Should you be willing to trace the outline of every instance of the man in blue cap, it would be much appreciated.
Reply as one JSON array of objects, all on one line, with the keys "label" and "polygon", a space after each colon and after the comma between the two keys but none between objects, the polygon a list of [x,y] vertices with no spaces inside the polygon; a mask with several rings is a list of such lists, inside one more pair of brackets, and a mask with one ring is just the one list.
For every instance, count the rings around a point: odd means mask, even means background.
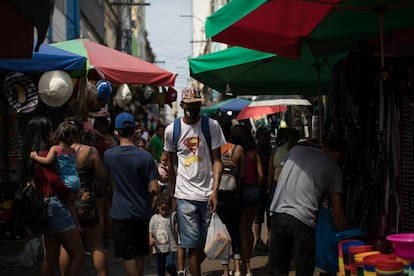
[{"label": "man in blue cap", "polygon": [[142,150],[135,146],[134,142],[135,128],[135,121],[132,115],[126,112],[118,114],[115,120],[115,128],[114,135],[119,138],[120,145],[106,150],[104,154],[104,161],[106,168],[113,180],[115,188],[113,194],[111,211],[113,239],[114,243],[115,255],[124,259],[124,266],[126,275],[143,275],[144,269],[144,256],[149,254],[149,222],[151,214],[151,204],[154,196],[158,191],[158,181],[159,176],[157,168],[152,156],[149,152]]}]

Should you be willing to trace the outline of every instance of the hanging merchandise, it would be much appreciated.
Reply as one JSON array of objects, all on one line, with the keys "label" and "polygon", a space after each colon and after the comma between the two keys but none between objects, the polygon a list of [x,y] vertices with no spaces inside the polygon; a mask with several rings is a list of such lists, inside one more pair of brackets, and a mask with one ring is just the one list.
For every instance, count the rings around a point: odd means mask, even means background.
[{"label": "hanging merchandise", "polygon": [[86,102],[87,110],[90,111],[98,111],[102,108],[104,104],[100,101],[98,99],[98,90],[96,86],[88,81],[86,81]]},{"label": "hanging merchandise", "polygon": [[3,85],[5,96],[8,103],[18,112],[25,113],[29,113],[36,109],[38,105],[38,98],[37,89],[35,84],[30,76],[19,72],[12,72],[6,75]]},{"label": "hanging merchandise", "polygon": [[164,87],[162,87],[160,92],[159,90],[157,94],[156,92],[156,100],[159,105],[160,108],[163,108],[165,103],[166,103],[166,101],[167,89]]},{"label": "hanging merchandise", "polygon": [[148,104],[155,99],[155,92],[154,88],[148,85],[146,85],[140,90],[139,99],[139,100],[142,105],[146,105]]},{"label": "hanging merchandise", "polygon": [[110,81],[105,80],[101,80],[96,83],[97,93],[97,99],[101,101],[105,101],[105,100],[109,99],[112,94],[112,86]]},{"label": "hanging merchandise", "polygon": [[115,97],[115,101],[118,106],[122,108],[124,107],[131,102],[132,96],[131,90],[127,84],[121,84],[118,88]]},{"label": "hanging merchandise", "polygon": [[177,99],[177,92],[173,87],[169,87],[167,93],[166,97],[166,101],[165,103],[169,105],[171,108],[172,106],[172,102],[175,102]]},{"label": "hanging merchandise", "polygon": [[68,73],[58,70],[44,72],[39,81],[38,88],[39,96],[42,101],[48,106],[53,107],[59,107],[66,103],[70,98],[73,92],[73,83],[71,78]]}]

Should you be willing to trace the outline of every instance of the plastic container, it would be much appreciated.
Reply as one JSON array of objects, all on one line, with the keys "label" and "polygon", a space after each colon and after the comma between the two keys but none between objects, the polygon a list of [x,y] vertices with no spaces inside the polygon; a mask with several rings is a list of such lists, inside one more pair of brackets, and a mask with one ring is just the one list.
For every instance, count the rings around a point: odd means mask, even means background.
[{"label": "plastic container", "polygon": [[391,259],[387,260],[378,260],[376,263],[375,268],[377,276],[388,276],[392,275],[393,276],[403,276],[403,262],[397,260]]},{"label": "plastic container", "polygon": [[387,240],[391,241],[392,244],[394,249],[395,255],[402,258],[414,260],[414,233],[403,233],[399,234],[388,235]]},{"label": "plastic container", "polygon": [[351,240],[344,240],[340,242],[338,247],[339,249],[339,258],[338,263],[339,267],[339,271],[341,275],[351,275],[349,260],[349,255],[348,251],[349,247],[354,246],[366,245],[365,244],[365,242],[359,240],[355,240],[353,239]]},{"label": "plastic container", "polygon": [[352,276],[357,276],[357,268],[354,256],[359,253],[370,251],[372,250],[372,245],[360,245],[358,246],[350,246],[348,249],[348,253],[349,269]]},{"label": "plastic container", "polygon": [[387,254],[373,254],[375,255],[370,255],[363,258],[364,276],[376,276],[376,265],[377,261],[393,259],[391,258],[393,257]]},{"label": "plastic container", "polygon": [[378,251],[369,251],[365,252],[359,253],[355,255],[354,254],[355,264],[357,272],[356,274],[359,276],[364,276],[364,260],[363,262],[364,257],[373,255],[380,254],[380,252]]}]

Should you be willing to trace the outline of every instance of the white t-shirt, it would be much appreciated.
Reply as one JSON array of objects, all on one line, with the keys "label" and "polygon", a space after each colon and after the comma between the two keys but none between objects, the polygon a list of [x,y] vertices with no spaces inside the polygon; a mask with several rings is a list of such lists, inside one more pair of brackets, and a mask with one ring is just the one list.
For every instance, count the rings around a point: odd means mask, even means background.
[{"label": "white t-shirt", "polygon": [[155,239],[156,243],[153,249],[153,254],[158,253],[177,252],[177,244],[175,230],[175,225],[174,217],[171,215],[167,217],[163,217],[162,215],[158,214],[154,214],[151,218],[149,225],[149,232],[152,233]]},{"label": "white t-shirt", "polygon": [[[174,122],[166,127],[165,132],[164,150],[168,152],[173,152],[177,151],[178,164],[174,197],[180,199],[184,199],[200,201],[207,201],[212,192],[213,185],[212,164],[211,154],[206,140],[203,134],[201,124],[201,118],[197,123],[190,125],[183,122],[181,117],[181,130],[176,149],[173,143],[173,130]],[[211,140],[211,148],[215,149],[219,148],[226,143],[223,133],[219,124],[216,120],[209,119],[209,125]]]}]

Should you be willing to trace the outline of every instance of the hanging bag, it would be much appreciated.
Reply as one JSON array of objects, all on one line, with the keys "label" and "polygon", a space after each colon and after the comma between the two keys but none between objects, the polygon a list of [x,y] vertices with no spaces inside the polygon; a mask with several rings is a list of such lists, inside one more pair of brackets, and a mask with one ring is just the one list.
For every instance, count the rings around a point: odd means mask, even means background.
[{"label": "hanging bag", "polygon": [[95,201],[90,192],[83,192],[81,197],[80,199],[75,201],[75,207],[79,222],[81,226],[93,226],[98,224],[99,222],[99,213],[98,213]]},{"label": "hanging bag", "polygon": [[48,207],[50,191],[50,182],[48,183],[45,195],[43,197],[38,190],[33,180],[29,180],[23,189],[18,192],[13,202],[13,214],[17,217],[22,221],[24,225],[31,227],[41,227],[45,226],[47,222],[48,212]]},{"label": "hanging bag", "polygon": [[231,238],[227,229],[225,225],[216,213],[213,213],[210,222],[207,233],[206,241],[204,251],[206,255],[209,259],[224,259],[230,255],[231,242]]}]

